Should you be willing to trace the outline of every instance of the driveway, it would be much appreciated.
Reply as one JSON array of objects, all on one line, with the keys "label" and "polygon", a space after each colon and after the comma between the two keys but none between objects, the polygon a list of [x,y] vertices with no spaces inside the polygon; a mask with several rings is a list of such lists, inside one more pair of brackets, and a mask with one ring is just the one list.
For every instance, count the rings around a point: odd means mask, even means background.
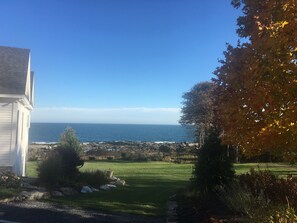
[{"label": "driveway", "polygon": [[77,208],[72,207],[63,205],[44,202],[36,201],[24,201],[22,202],[16,202],[0,203],[0,223],[16,222],[19,223],[86,223],[96,222],[109,223],[125,223],[129,222],[138,223],[161,223],[165,222],[165,218],[144,216],[124,214],[117,214],[105,213],[97,211]]}]

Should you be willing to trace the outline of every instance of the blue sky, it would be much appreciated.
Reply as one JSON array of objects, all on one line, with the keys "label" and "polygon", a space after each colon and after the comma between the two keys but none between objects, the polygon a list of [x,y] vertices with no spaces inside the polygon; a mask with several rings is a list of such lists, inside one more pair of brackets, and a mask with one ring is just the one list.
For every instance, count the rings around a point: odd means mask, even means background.
[{"label": "blue sky", "polygon": [[237,43],[236,28],[236,20],[240,12],[231,7],[230,0],[47,0],[0,0],[0,45],[27,48],[31,49],[31,66],[35,73],[35,109],[32,115],[32,122],[124,123],[143,124],[178,124],[183,93],[189,90],[195,83],[210,80],[214,70],[219,64],[226,42],[233,44]]}]

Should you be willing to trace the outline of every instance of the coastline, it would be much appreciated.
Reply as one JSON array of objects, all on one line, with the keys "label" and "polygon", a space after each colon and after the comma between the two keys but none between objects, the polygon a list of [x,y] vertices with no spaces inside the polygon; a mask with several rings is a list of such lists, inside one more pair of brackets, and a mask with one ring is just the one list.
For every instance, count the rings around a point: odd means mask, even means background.
[{"label": "coastline", "polygon": [[[119,159],[141,161],[156,161],[167,160],[169,161],[175,157],[181,157],[196,149],[198,147],[198,143],[186,142],[169,142],[165,141],[147,142],[116,141],[109,142],[85,142],[81,143],[83,150],[83,159],[88,160],[108,160]],[[37,142],[29,144],[28,155],[28,160],[33,161],[40,161],[45,159],[52,150],[58,146],[58,142]]]}]

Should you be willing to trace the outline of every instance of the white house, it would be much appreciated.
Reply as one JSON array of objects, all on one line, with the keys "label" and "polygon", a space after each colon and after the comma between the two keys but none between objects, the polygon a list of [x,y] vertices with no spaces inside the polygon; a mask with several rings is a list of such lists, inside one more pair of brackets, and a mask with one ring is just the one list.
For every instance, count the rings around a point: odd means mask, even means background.
[{"label": "white house", "polygon": [[34,74],[30,69],[30,50],[26,49],[7,47],[0,46],[0,168],[12,170],[16,174],[24,176],[26,171],[26,158],[28,150],[28,140],[30,124],[30,113],[33,109],[34,101]]}]

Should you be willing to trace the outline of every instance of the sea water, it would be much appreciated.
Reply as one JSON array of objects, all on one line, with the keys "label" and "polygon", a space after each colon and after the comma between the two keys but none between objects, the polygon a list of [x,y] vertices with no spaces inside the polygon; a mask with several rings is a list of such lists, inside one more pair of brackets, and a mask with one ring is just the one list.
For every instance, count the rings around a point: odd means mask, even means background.
[{"label": "sea water", "polygon": [[104,142],[121,141],[144,142],[194,142],[194,131],[193,127],[186,127],[179,125],[153,125],[119,124],[94,124],[62,123],[31,123],[30,129],[29,142],[32,143],[44,143],[59,142],[61,133],[68,127],[69,127],[75,130],[77,136],[81,142]]}]

